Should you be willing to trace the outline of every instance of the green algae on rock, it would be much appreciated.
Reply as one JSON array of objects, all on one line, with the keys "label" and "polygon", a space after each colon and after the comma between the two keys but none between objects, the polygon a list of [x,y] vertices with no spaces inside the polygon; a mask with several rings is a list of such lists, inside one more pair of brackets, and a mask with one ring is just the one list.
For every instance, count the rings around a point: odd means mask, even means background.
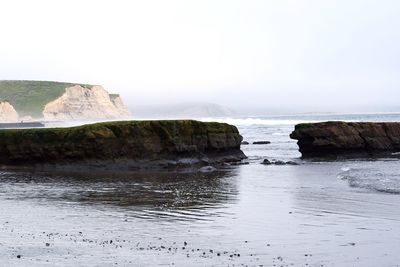
[{"label": "green algae on rock", "polygon": [[0,164],[4,166],[16,166],[73,167],[88,168],[97,167],[103,169],[122,169],[126,170],[148,168],[156,166],[174,166],[181,164],[191,165],[198,164],[220,163],[230,161],[239,161],[245,157],[240,148],[242,138],[236,127],[228,124],[211,122],[202,122],[190,120],[160,121],[125,121],[99,123],[67,128],[24,129],[0,130]]}]

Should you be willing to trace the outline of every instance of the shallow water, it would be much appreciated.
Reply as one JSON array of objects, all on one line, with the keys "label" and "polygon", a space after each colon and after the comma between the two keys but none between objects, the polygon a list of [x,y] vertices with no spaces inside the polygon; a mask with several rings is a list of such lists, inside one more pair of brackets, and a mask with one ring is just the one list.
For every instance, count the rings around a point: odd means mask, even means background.
[{"label": "shallow water", "polygon": [[[400,260],[397,246],[400,240],[399,164],[397,160],[314,162],[299,160],[296,143],[288,138],[287,134],[293,129],[293,125],[238,125],[247,141],[270,140],[270,145],[251,145],[242,147],[249,158],[250,165],[234,166],[213,173],[191,174],[158,173],[113,175],[107,174],[59,174],[15,172],[0,172],[0,259],[3,266],[151,266],[157,265],[178,266],[292,266],[396,266]],[[296,166],[267,166],[259,164],[263,158],[293,160],[302,164]]]}]

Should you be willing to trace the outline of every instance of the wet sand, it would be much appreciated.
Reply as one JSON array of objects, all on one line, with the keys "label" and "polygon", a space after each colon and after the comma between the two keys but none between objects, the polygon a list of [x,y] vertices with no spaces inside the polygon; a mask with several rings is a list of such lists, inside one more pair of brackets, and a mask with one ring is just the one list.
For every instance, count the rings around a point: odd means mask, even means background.
[{"label": "wet sand", "polygon": [[343,167],[343,163],[307,163],[297,166],[264,166],[253,161],[250,165],[236,166],[222,172],[207,174],[139,174],[126,176],[60,175],[50,175],[42,173],[1,173],[0,206],[0,261],[6,266],[151,266],[155,265],[180,266],[342,266],[396,266],[400,259],[397,248],[400,238],[400,219],[398,195],[378,193],[369,190],[350,187],[348,182],[337,177]]}]

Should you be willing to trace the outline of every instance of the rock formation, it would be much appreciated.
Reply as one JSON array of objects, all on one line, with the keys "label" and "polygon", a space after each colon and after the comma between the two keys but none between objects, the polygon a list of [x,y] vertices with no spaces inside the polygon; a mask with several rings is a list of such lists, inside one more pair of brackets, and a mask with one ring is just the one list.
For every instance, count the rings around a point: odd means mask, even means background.
[{"label": "rock formation", "polygon": [[123,103],[119,95],[110,95],[102,86],[94,86],[90,88],[84,87],[80,85],[74,85],[76,86],[69,87],[65,89],[65,93],[60,97],[46,105],[44,109],[43,114],[45,120],[54,121],[81,120],[117,119],[127,118],[131,115],[127,107]]},{"label": "rock formation", "polygon": [[400,123],[380,123],[358,122],[325,122],[321,123],[313,123],[296,125],[295,129],[289,137],[298,140],[299,149],[303,157],[307,158],[312,157],[338,157],[342,156],[346,157],[351,156],[372,156],[384,154],[389,154],[400,151]]},{"label": "rock formation", "polygon": [[15,109],[14,108],[9,102],[5,101],[0,101],[0,122],[18,122],[19,120],[19,116]]},{"label": "rock formation", "polygon": [[181,120],[183,121],[136,121],[108,122],[69,128],[5,130],[0,130],[0,165],[7,166],[34,166],[44,168],[54,168],[78,170],[80,168],[87,172],[90,168],[98,168],[108,170],[122,170],[126,171],[137,169],[186,165],[206,165],[231,161],[238,161],[245,157],[240,148],[242,138],[235,126],[221,123],[209,123]]}]

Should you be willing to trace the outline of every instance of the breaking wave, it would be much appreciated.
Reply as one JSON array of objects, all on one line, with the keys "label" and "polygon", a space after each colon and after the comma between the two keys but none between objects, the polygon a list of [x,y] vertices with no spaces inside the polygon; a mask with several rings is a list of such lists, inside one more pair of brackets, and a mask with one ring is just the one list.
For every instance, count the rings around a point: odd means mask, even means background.
[{"label": "breaking wave", "polygon": [[240,119],[236,118],[202,118],[201,121],[212,121],[226,123],[239,126],[260,125],[295,125],[301,123],[309,123],[318,122],[320,121],[314,120],[304,120],[282,119],[271,119],[249,118],[244,118]]},{"label": "breaking wave", "polygon": [[396,194],[400,194],[400,162],[396,160],[392,161],[387,161],[365,162],[360,163],[354,167],[343,167],[340,173],[338,174],[338,178],[348,181],[349,186],[356,188],[361,188],[385,193]]}]

